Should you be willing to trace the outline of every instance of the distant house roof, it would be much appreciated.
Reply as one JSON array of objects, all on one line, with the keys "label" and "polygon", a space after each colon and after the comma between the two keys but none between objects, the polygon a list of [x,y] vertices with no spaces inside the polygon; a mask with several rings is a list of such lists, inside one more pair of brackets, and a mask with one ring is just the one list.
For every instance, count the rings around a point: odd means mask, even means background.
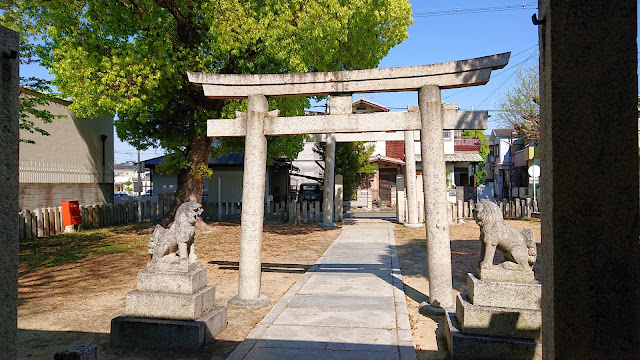
[{"label": "distant house roof", "polygon": [[458,153],[459,152],[474,152],[479,153],[481,148],[481,142],[477,139],[454,139],[454,152]]},{"label": "distant house roof", "polygon": [[493,135],[497,137],[510,137],[511,135],[514,131],[514,129],[493,129],[492,132]]},{"label": "distant house roof", "polygon": [[[209,157],[208,165],[244,165],[244,154],[230,153],[232,154],[228,154],[215,158]],[[150,159],[144,161],[146,167],[154,167],[159,164],[163,162],[164,156],[154,158]]]},{"label": "distant house roof", "polygon": [[366,100],[361,96],[360,99],[355,102],[353,102],[352,107],[354,112],[365,110],[366,110],[366,106],[374,109],[374,113],[375,111],[382,112],[387,112],[391,111],[387,108],[379,104]]},{"label": "distant house roof", "polygon": [[403,161],[395,158],[379,155],[375,155],[370,157],[369,157],[368,161],[370,162],[368,163],[381,162],[392,163],[394,164],[403,165],[406,163]]}]

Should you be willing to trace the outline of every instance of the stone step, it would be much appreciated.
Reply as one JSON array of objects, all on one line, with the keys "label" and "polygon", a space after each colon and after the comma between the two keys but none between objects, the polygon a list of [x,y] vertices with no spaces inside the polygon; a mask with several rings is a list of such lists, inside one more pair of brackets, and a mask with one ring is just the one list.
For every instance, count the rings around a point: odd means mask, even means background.
[{"label": "stone step", "polygon": [[202,289],[206,286],[206,269],[202,268],[198,268],[187,272],[167,272],[153,271],[145,269],[138,272],[137,283],[137,290],[149,292],[157,292],[183,294],[192,294]]},{"label": "stone step", "polygon": [[467,287],[468,295],[473,305],[498,307],[524,309],[539,310],[541,303],[541,284],[538,282],[531,284],[505,282],[487,281],[478,279],[474,274],[467,273]]},{"label": "stone step", "polygon": [[208,285],[193,294],[177,294],[157,292],[152,292],[136,290],[127,293],[125,316],[130,317],[187,320],[195,320],[201,317],[206,313],[214,308],[215,304],[215,287]]},{"label": "stone step", "polygon": [[501,337],[469,334],[463,333],[454,313],[447,313],[445,324],[445,331],[449,353],[452,360],[492,360],[499,359],[522,360],[542,360],[542,343],[539,341],[528,339]]},{"label": "stone step", "polygon": [[481,306],[472,304],[465,294],[459,294],[456,299],[456,316],[463,333],[470,334],[535,339],[539,338],[541,329],[541,311],[537,310],[521,309],[515,309],[499,307]]},{"label": "stone step", "polygon": [[113,346],[166,350],[199,350],[207,343],[213,342],[214,337],[227,327],[227,309],[223,306],[217,306],[202,317],[194,321],[159,319],[120,316],[112,319],[110,337]]}]

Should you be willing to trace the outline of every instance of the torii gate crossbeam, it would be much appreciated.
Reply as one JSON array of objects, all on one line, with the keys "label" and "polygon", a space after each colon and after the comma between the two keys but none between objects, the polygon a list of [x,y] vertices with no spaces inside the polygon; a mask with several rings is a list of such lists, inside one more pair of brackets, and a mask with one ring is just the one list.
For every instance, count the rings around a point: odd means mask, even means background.
[{"label": "torii gate crossbeam", "polygon": [[[444,149],[442,134],[446,122],[446,128],[483,128],[471,121],[467,123],[454,120],[450,126],[441,104],[441,89],[482,85],[490,80],[491,71],[507,66],[510,53],[431,65],[323,73],[285,74],[260,74],[252,75],[188,73],[190,82],[203,86],[205,96],[218,99],[248,98],[248,113],[231,120],[209,120],[208,136],[246,136],[245,160],[243,182],[243,202],[238,294],[227,303],[236,307],[260,307],[269,304],[269,299],[260,293],[262,231],[264,209],[266,146],[266,135],[277,135],[319,133],[345,133],[392,130],[420,130],[425,204],[425,218],[431,305],[445,309],[453,308],[450,246],[447,212]],[[411,91],[418,90],[419,108],[403,113],[367,114],[352,114],[352,93]],[[279,117],[278,111],[268,112],[268,97],[299,96],[311,96],[331,95],[330,115],[308,117]],[[323,211],[323,224],[331,223],[332,204],[325,204]],[[333,189],[333,178],[324,186]]]}]

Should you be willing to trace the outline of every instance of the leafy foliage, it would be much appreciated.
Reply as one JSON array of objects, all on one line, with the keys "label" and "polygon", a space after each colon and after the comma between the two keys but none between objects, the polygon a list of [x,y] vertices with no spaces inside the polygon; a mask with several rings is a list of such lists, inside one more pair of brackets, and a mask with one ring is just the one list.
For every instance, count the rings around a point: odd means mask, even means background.
[{"label": "leafy foliage", "polygon": [[466,130],[462,132],[462,136],[472,136],[478,139],[481,144],[480,153],[484,161],[477,165],[476,180],[478,184],[485,184],[485,181],[488,174],[484,168],[487,160],[487,156],[490,152],[489,143],[488,137],[484,133],[484,131],[480,130]]},{"label": "leafy foliage", "polygon": [[[0,5],[2,23],[16,23],[30,35],[43,40],[33,50],[55,76],[55,84],[62,94],[73,99],[71,110],[82,118],[105,114],[119,115],[115,125],[118,136],[138,149],[159,146],[175,156],[171,162],[179,176],[176,200],[192,199],[197,201],[202,192],[202,181],[196,180],[202,164],[206,164],[211,143],[206,137],[206,119],[233,118],[236,110],[246,109],[246,102],[211,100],[204,97],[202,90],[188,82],[186,71],[221,73],[266,73],[336,71],[376,67],[389,50],[407,37],[407,27],[412,24],[409,0],[196,0],[186,1],[164,0],[8,0]],[[302,147],[302,136],[269,138],[269,157],[295,158]],[[270,108],[279,108],[282,114],[300,114],[309,103],[305,98],[291,99],[270,99]],[[219,151],[242,150],[244,141],[237,139],[219,139]],[[181,192],[182,184],[191,184],[189,194]]]},{"label": "leafy foliage", "polygon": [[[341,142],[336,144],[335,173],[343,175],[344,187],[343,194],[345,199],[350,199],[353,195],[358,182],[362,178],[368,178],[371,176],[366,176],[376,173],[377,165],[369,163],[368,159],[372,155],[375,148],[365,142]],[[317,143],[314,148],[314,152],[319,153],[324,160],[325,147],[325,143]]]},{"label": "leafy foliage", "polygon": [[528,143],[537,143],[540,139],[540,116],[539,83],[539,71],[537,62],[529,67],[521,69],[517,74],[517,82],[516,86],[503,95],[497,106],[500,111],[497,116],[504,126],[514,129],[517,133],[519,138]]}]

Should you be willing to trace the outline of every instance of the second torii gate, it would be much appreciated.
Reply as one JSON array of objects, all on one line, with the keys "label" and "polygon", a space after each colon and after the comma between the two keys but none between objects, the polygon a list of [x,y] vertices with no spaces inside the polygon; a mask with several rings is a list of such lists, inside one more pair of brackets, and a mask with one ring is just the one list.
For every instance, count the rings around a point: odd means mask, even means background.
[{"label": "second torii gate", "polygon": [[[261,307],[269,304],[269,299],[260,293],[262,240],[266,167],[266,135],[329,134],[332,143],[333,133],[349,133],[383,131],[420,130],[425,206],[425,219],[430,290],[429,297],[431,305],[447,309],[453,308],[451,262],[447,212],[443,129],[484,129],[487,125],[475,122],[473,116],[451,117],[444,116],[441,101],[441,89],[447,89],[487,84],[493,70],[507,66],[510,52],[484,57],[430,65],[323,73],[281,74],[226,74],[188,73],[190,82],[203,86],[205,96],[219,99],[248,98],[247,114],[238,114],[236,119],[209,120],[207,135],[215,137],[246,136],[243,184],[238,295],[231,299],[227,305],[237,307]],[[406,112],[386,113],[352,114],[352,93],[418,91],[419,106]],[[279,110],[268,112],[268,97],[317,96],[331,95],[330,114],[313,116],[279,117]],[[328,215],[333,213],[332,202],[328,210]],[[331,160],[326,170],[333,169]]]}]

